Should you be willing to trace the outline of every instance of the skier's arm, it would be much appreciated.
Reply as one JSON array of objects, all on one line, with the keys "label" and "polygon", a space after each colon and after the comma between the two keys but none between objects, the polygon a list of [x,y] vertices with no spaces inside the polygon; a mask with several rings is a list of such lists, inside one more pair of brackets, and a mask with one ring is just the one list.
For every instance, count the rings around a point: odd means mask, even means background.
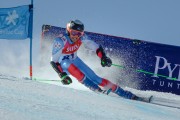
[{"label": "skier's arm", "polygon": [[98,49],[96,51],[97,56],[101,59],[101,64],[104,68],[105,66],[110,67],[112,64],[112,62],[110,58],[106,56],[105,52],[104,51],[104,50],[101,45],[100,45]]},{"label": "skier's arm", "polygon": [[91,50],[96,52],[97,56],[101,59],[101,64],[104,68],[105,66],[110,67],[112,64],[112,62],[110,58],[106,56],[106,55],[102,46],[100,45],[99,45],[93,41],[91,40],[85,40],[84,38],[83,42],[85,46],[85,48],[87,48]]},{"label": "skier's arm", "polygon": [[61,79],[62,79],[61,82],[66,85],[70,84],[71,82],[72,84],[72,81],[70,77],[68,76],[66,72],[63,72],[63,68],[62,70],[60,63],[59,65],[59,61],[58,61],[61,55],[62,55],[62,51],[64,44],[62,39],[60,38],[56,38],[54,41],[53,45],[52,54],[51,61],[50,63],[53,68],[58,74]]},{"label": "skier's arm", "polygon": [[86,47],[84,48],[91,50],[95,52],[99,47],[99,45],[93,41],[92,40],[84,39],[82,41],[84,46]]},{"label": "skier's arm", "polygon": [[62,80],[61,79],[62,84],[67,85],[71,84],[72,82],[71,78],[70,78],[65,71],[64,73],[59,63],[54,63],[56,62],[52,61],[50,63],[53,68],[58,74],[59,76]]}]

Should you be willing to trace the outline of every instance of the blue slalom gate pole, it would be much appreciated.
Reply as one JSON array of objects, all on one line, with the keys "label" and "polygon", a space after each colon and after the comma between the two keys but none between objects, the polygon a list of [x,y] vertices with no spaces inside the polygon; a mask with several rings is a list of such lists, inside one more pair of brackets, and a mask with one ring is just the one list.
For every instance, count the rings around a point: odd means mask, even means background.
[{"label": "blue slalom gate pole", "polygon": [[30,31],[30,78],[32,81],[33,76],[33,72],[32,69],[33,71],[32,62],[32,46],[33,32],[33,0],[31,0],[30,15],[31,13],[30,22],[30,26],[31,24],[30,28],[29,33]]}]

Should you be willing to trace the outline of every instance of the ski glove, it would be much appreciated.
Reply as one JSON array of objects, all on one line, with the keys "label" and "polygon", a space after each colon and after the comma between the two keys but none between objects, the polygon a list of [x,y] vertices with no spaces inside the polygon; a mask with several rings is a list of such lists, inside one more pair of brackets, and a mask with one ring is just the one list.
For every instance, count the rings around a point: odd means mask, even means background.
[{"label": "ski glove", "polygon": [[106,67],[104,66],[110,67],[112,64],[112,62],[110,58],[105,56],[106,57],[102,57],[101,59],[101,63],[102,67]]},{"label": "ski glove", "polygon": [[63,85],[68,85],[72,83],[72,79],[64,72],[62,73],[61,74],[61,78],[62,80],[61,81]]}]

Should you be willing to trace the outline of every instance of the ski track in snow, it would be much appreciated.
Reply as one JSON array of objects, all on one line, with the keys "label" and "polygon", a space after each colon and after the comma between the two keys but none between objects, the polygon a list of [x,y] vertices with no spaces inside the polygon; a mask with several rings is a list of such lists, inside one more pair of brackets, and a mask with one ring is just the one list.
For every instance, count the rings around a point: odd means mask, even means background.
[{"label": "ski track in snow", "polygon": [[[140,102],[125,99],[118,97],[113,97],[95,93],[90,91],[85,91],[64,87],[45,83],[41,83],[36,81],[26,80],[20,78],[12,77],[14,76],[2,75],[0,73],[0,120],[73,120],[71,119],[78,120],[180,120],[180,109],[167,107],[156,105]],[[174,96],[176,100],[180,100],[180,96],[168,94],[163,94],[166,98]],[[147,92],[148,94],[154,92]]]}]

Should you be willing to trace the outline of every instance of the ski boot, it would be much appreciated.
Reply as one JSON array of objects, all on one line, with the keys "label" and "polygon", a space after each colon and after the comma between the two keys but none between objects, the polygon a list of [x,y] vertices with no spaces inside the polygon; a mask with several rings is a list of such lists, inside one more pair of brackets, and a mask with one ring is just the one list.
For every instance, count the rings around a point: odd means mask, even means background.
[{"label": "ski boot", "polygon": [[132,96],[136,96],[134,94],[129,91],[124,90],[120,87],[117,87],[115,91],[113,92],[116,94],[127,99],[132,99],[134,97]]}]

